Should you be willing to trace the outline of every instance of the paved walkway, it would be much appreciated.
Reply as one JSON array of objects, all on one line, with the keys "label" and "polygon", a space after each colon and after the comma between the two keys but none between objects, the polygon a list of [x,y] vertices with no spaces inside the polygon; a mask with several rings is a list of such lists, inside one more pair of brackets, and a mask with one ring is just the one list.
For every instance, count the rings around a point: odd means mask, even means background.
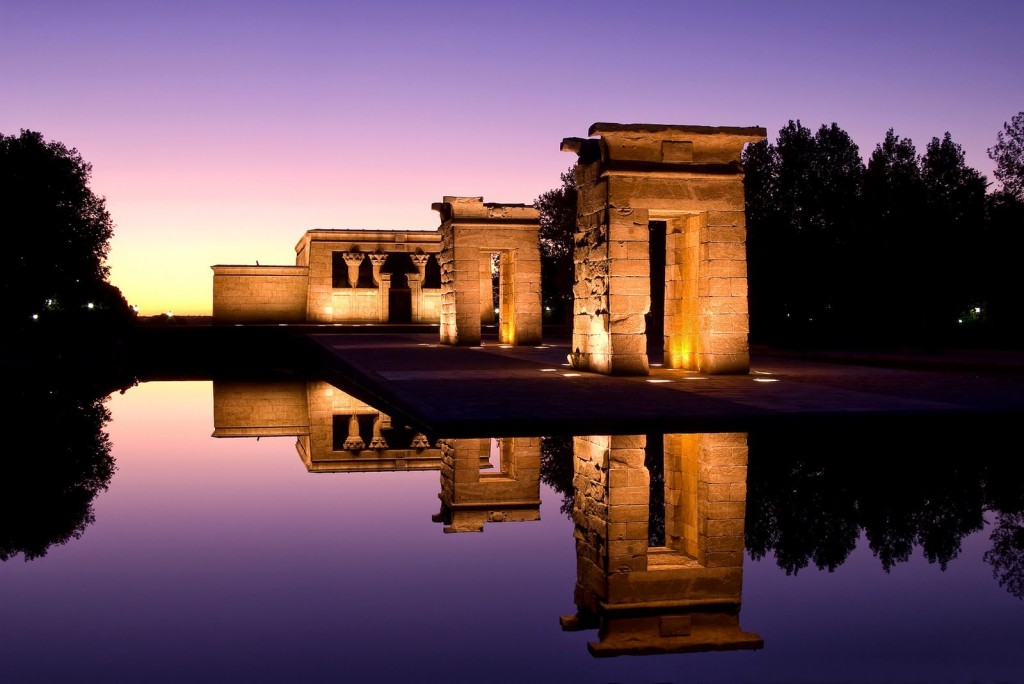
[{"label": "paved walkway", "polygon": [[555,339],[537,347],[503,347],[493,342],[477,347],[452,347],[438,344],[436,333],[399,332],[392,334],[312,334],[329,380],[388,413],[401,415],[432,435],[469,436],[726,431],[745,431],[763,425],[787,426],[832,423],[838,428],[893,421],[893,426],[962,426],[1024,419],[1024,355],[907,355],[887,354],[869,358],[848,352],[827,363],[755,347],[751,374],[742,376],[710,376],[653,367],[650,377],[613,377],[571,370],[567,365],[568,339]]}]

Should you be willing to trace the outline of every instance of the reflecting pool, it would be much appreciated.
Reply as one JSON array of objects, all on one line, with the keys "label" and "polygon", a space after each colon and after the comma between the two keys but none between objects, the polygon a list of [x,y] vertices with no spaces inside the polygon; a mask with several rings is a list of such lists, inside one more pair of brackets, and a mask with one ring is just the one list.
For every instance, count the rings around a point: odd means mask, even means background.
[{"label": "reflecting pool", "polygon": [[803,431],[666,435],[544,435],[485,439],[423,434],[327,383],[236,381],[145,382],[98,403],[82,388],[27,389],[8,412],[10,443],[0,497],[0,681],[21,682],[1003,682],[1024,681],[1024,477],[1010,426],[954,424],[841,431],[810,425]]}]

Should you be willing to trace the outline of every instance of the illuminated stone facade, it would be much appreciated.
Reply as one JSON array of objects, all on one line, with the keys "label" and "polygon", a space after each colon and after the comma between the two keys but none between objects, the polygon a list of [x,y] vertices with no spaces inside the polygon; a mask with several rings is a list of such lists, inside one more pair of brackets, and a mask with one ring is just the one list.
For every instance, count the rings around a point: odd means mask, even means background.
[{"label": "illuminated stone facade", "polygon": [[[762,648],[763,640],[755,634],[742,631],[739,624],[741,597],[748,446],[745,434],[708,433],[665,435],[661,444],[649,444],[645,435],[574,437],[574,518],[578,571],[574,596],[578,613],[561,619],[564,630],[598,629],[598,641],[587,645],[595,656]],[[656,457],[663,466],[662,492],[653,492],[650,471],[645,465],[648,449],[661,447]],[[663,538],[651,543],[655,517],[663,518]],[[664,497],[664,506],[651,507],[656,494]]]},{"label": "illuminated stone facade", "polygon": [[296,266],[215,265],[213,287],[213,322],[223,323],[438,323],[440,316],[441,290],[437,257],[440,247],[440,234],[435,231],[378,231],[312,230],[305,233],[296,246]]},{"label": "illuminated stone facade", "polygon": [[539,237],[539,210],[528,205],[484,203],[481,197],[446,197],[431,206],[441,215],[441,279],[442,297],[440,321],[440,342],[453,345],[478,345],[481,341],[481,322],[494,307],[491,280],[491,265],[495,254],[499,263],[498,326],[499,343],[515,345],[538,344],[542,339]]},{"label": "illuminated stone facade", "polygon": [[765,129],[722,127],[596,123],[589,128],[589,138],[566,138],[560,148],[578,154],[575,175],[578,192],[572,364],[579,369],[608,374],[646,375],[649,371],[648,336],[663,350],[664,366],[710,373],[745,373],[749,371],[748,322],[743,174],[740,159],[744,145],[765,138]]}]

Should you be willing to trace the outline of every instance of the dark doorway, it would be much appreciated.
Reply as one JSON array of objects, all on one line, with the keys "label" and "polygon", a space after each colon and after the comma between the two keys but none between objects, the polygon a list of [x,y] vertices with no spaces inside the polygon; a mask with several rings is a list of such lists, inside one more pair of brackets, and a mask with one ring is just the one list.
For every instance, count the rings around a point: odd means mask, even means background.
[{"label": "dark doorway", "polygon": [[666,545],[665,526],[665,490],[664,435],[660,433],[646,434],[645,465],[649,474],[649,508],[648,545],[654,547],[662,547]]},{"label": "dark doorway", "polygon": [[664,349],[665,287],[667,221],[649,221],[650,290],[650,312],[645,316],[647,343],[647,352],[649,363],[663,363]]},{"label": "dark doorway", "polygon": [[389,253],[382,267],[382,273],[390,273],[391,277],[388,299],[388,323],[410,323],[412,319],[412,305],[411,290],[408,283],[407,274],[417,272],[408,253]]},{"label": "dark doorway", "polygon": [[405,273],[392,273],[391,278],[391,285],[388,295],[388,304],[389,308],[388,323],[410,323],[412,319],[412,307],[411,290],[408,285],[408,280]]},{"label": "dark doorway", "polygon": [[441,286],[441,274],[439,264],[435,255],[431,254],[426,263],[423,284],[423,288],[428,289],[439,289]]}]

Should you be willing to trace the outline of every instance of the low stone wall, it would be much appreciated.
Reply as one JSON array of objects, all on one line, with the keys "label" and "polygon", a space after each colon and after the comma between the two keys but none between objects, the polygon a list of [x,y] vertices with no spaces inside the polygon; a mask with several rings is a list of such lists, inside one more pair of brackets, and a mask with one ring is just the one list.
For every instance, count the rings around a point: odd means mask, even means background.
[{"label": "low stone wall", "polygon": [[212,318],[214,323],[288,323],[305,321],[308,280],[308,269],[301,266],[251,266],[217,265],[212,267],[214,272]]}]

